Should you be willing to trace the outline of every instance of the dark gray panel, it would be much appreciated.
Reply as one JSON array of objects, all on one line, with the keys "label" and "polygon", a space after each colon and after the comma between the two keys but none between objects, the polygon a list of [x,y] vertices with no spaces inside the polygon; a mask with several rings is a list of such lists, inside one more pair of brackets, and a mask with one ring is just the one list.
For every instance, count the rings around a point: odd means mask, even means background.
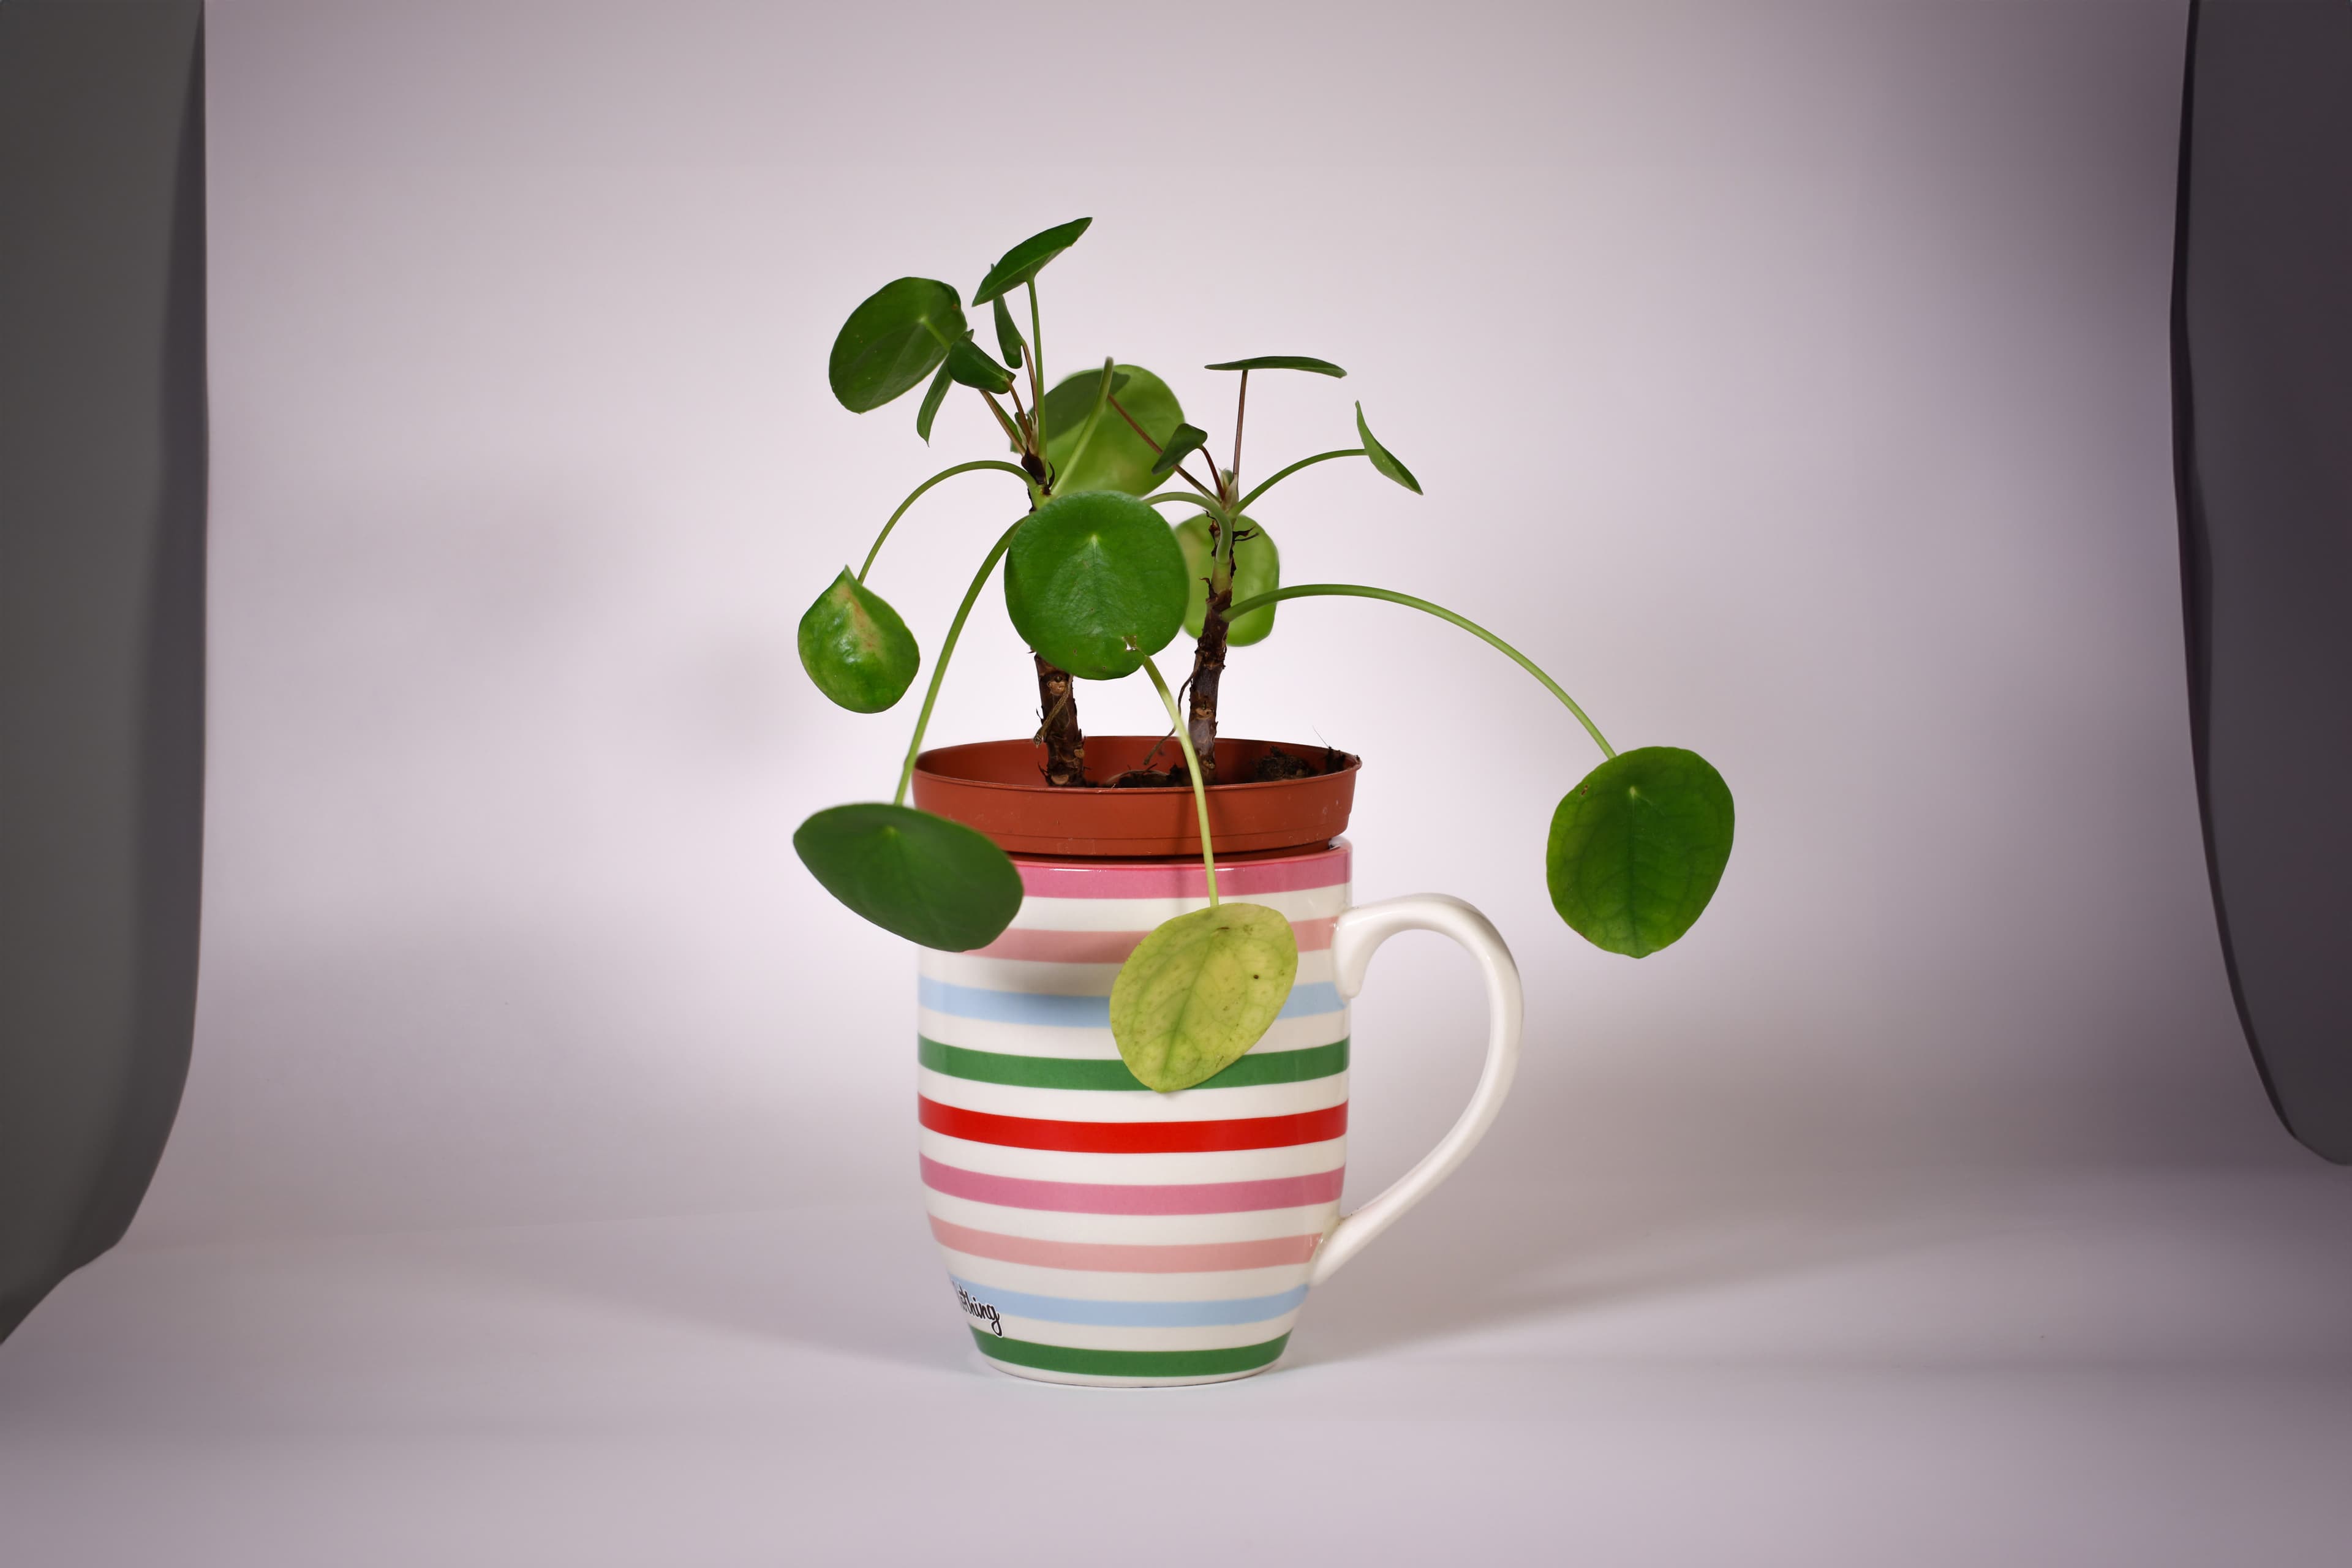
[{"label": "dark gray panel", "polygon": [[58,1279],[119,1240],[145,1193],[176,1110],[187,1066],[195,991],[201,830],[205,437],[203,109],[200,4],[11,3],[0,4],[0,1336],[13,1329]]},{"label": "dark gray panel", "polygon": [[2192,699],[2210,860],[2239,1007],[2275,1107],[2294,1136],[2329,1159],[2352,1163],[2352,4],[2316,0],[2303,4],[2202,4],[2193,14],[2183,153],[2174,339],[2178,452]]}]

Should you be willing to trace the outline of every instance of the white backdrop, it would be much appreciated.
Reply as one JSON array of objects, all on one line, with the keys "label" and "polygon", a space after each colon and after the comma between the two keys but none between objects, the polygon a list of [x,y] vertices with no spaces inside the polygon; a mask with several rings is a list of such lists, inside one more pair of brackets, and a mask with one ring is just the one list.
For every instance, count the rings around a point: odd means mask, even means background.
[{"label": "white backdrop", "polygon": [[[2287,1158],[2235,1026],[2208,906],[2189,762],[2168,452],[2165,316],[2182,14],[2174,5],[1191,7],[1181,26],[1150,8],[423,5],[331,8],[226,0],[209,26],[214,498],[208,877],[202,1011],[186,1107],[136,1237],[173,1242],[755,1208],[887,1193],[913,1202],[909,952],[830,904],[789,850],[810,809],[887,794],[912,713],[855,719],[808,688],[792,649],[798,613],[921,476],[999,446],[964,398],[924,450],[906,405],[855,418],[829,398],[823,362],[847,309],[902,272],[971,285],[1013,239],[1081,213],[1095,228],[1045,276],[1048,363],[1057,374],[1109,353],[1160,369],[1222,441],[1230,380],[1192,367],[1247,353],[1307,352],[1349,366],[1349,381],[1259,377],[1250,463],[1351,443],[1350,398],[1425,482],[1417,500],[1353,464],[1313,469],[1263,508],[1293,580],[1362,580],[1425,594],[1520,640],[1623,745],[1671,742],[1710,755],[1738,795],[1739,842],[1714,909],[1684,944],[1639,964],[1590,950],[1548,910],[1539,856],[1551,804],[1597,757],[1543,693],[1470,638],[1381,605],[1297,603],[1226,677],[1226,731],[1360,751],[1359,897],[1450,890],[1494,916],[1527,972],[1531,1048],[1516,1103],[1440,1210],[1460,1222],[1513,1182],[1688,1187],[1717,1206],[1784,1173],[1953,1162]],[[1388,952],[1357,1012],[1356,1197],[1434,1141],[1474,1076],[1475,983],[1453,950],[1421,937]],[[954,481],[910,513],[873,576],[933,652],[954,599],[1016,498],[990,477]],[[1025,733],[1034,691],[992,591],[947,682],[936,741]],[[1150,727],[1148,689],[1085,687],[1089,730]]]},{"label": "white backdrop", "polygon": [[[2263,1104],[2220,965],[2193,810],[2169,470],[2166,311],[2183,16],[2178,5],[845,6],[215,2],[209,18],[214,509],[206,930],[195,1061],[181,1121],[131,1242],[68,1280],[0,1351],[0,1558],[11,1563],[728,1564],[1135,1562],[1916,1564],[2320,1563],[2352,1534],[2352,1180],[2292,1146]],[[1097,226],[1045,276],[1052,364],[1115,353],[1163,370],[1222,437],[1220,358],[1281,351],[1335,358],[1350,379],[1256,378],[1250,465],[1349,440],[1356,395],[1430,493],[1327,464],[1262,507],[1293,574],[1419,591],[1521,641],[1626,745],[1670,741],[1706,752],[1738,792],[1740,837],[1714,909],[1684,943],[1638,964],[1586,948],[1548,910],[1538,862],[1550,807],[1595,755],[1565,714],[1486,647],[1389,605],[1300,602],[1226,676],[1229,731],[1360,751],[1358,892],[1454,891],[1493,914],[1527,973],[1530,1047],[1514,1102],[1466,1167],[1316,1297],[1274,1376],[1131,1395],[1024,1384],[977,1366],[923,1226],[914,1162],[911,955],[822,895],[788,846],[810,809],[887,792],[911,714],[859,721],[825,705],[797,670],[795,619],[921,475],[994,445],[963,405],[922,450],[907,405],[856,419],[826,393],[824,359],[845,312],[902,272],[971,286],[1005,245],[1084,212]],[[1470,1087],[1481,1026],[1469,963],[1425,936],[1385,949],[1356,1012],[1349,1197],[1359,1201],[1437,1138]],[[876,570],[929,647],[1016,497],[984,477],[925,500]],[[1024,733],[1033,689],[992,594],[946,686],[940,741]],[[1097,733],[1151,723],[1142,689],[1086,689]]]}]

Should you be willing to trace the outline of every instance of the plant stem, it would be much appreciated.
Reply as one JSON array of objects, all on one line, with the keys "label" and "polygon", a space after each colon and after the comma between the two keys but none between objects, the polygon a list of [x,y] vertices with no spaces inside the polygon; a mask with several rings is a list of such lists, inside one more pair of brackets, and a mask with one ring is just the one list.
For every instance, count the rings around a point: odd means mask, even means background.
[{"label": "plant stem", "polygon": [[1300,460],[1282,468],[1244,497],[1234,510],[1237,512],[1243,510],[1282,479],[1309,466],[1336,458],[1366,456],[1366,448],[1360,447],[1323,452]]},{"label": "plant stem", "polygon": [[987,391],[976,388],[987,404],[1009,439],[1017,449],[1025,449],[1024,438],[994,396]]},{"label": "plant stem", "polygon": [[993,459],[981,459],[959,464],[928,479],[916,488],[891,515],[875,542],[857,574],[857,581],[863,583],[896,523],[913,503],[929,489],[948,479],[962,473],[983,469],[996,469],[1012,473],[1023,479],[1025,485],[1032,483],[1031,477],[1026,470],[1013,464]]},{"label": "plant stem", "polygon": [[1187,760],[1199,825],[1209,905],[1215,909],[1219,900],[1204,784],[1198,754],[1186,731],[1174,697],[1149,656],[1142,665],[1169,713],[1178,739]]},{"label": "plant stem", "polygon": [[[1108,406],[1117,412],[1156,455],[1163,451],[1162,445],[1150,436],[1136,419],[1118,401],[1115,396],[1105,394]],[[1175,467],[1174,472],[1203,495],[1215,500],[1221,500],[1214,491],[1204,486],[1182,466],[1181,460]]]},{"label": "plant stem", "polygon": [[1046,746],[1045,780],[1050,787],[1083,787],[1087,784],[1085,775],[1085,739],[1077,719],[1074,677],[1033,650],[1039,698],[1040,728],[1035,737]]},{"label": "plant stem", "polygon": [[1042,361],[1042,328],[1037,294],[1034,276],[1025,282],[1032,320],[1032,331],[1028,346],[1033,398],[1038,411],[1036,421],[1036,437],[1041,458],[1047,440],[1047,434],[1042,416],[1045,398],[1043,387],[1044,371]]},{"label": "plant stem", "polygon": [[1207,579],[1202,631],[1197,637],[1192,673],[1187,682],[1190,736],[1203,758],[1207,783],[1215,784],[1217,764],[1214,748],[1222,672],[1224,667],[1230,621],[1227,609],[1232,595],[1233,552],[1240,521],[1217,500],[1184,491],[1167,491],[1144,498],[1149,504],[1169,500],[1187,501],[1202,509],[1211,523],[1212,557]]},{"label": "plant stem", "polygon": [[[1222,673],[1225,666],[1233,585],[1232,568],[1228,557],[1213,560],[1206,589],[1202,632],[1197,639],[1189,687],[1188,715],[1189,743],[1202,755],[1206,784],[1217,783],[1215,746]],[[1234,530],[1229,524],[1220,531],[1216,542],[1223,549]]]},{"label": "plant stem", "polygon": [[919,749],[949,664],[968,616],[991,574],[1012,542],[1021,524],[1017,522],[1007,529],[992,548],[973,579],[945,636],[905,759],[893,804],[904,805]]},{"label": "plant stem", "polygon": [[1115,361],[1108,357],[1104,363],[1096,398],[1084,423],[1080,428],[1076,442],[1069,455],[1066,468],[1076,470],[1096,435],[1108,395],[1108,391],[1114,373]]},{"label": "plant stem", "polygon": [[1246,394],[1249,374],[1244,368],[1240,374],[1233,459],[1227,479],[1220,485],[1221,495],[1234,494],[1233,487],[1238,487],[1241,469],[1242,441],[1245,413]]},{"label": "plant stem", "polygon": [[1171,500],[1186,502],[1201,508],[1213,519],[1222,519],[1223,513],[1213,498],[1207,498],[1194,492],[1180,491],[1164,491],[1140,498],[1149,505]]},{"label": "plant stem", "polygon": [[1465,617],[1428,601],[1397,592],[1361,585],[1326,584],[1285,587],[1258,595],[1229,606],[1229,618],[1287,599],[1318,596],[1352,596],[1383,600],[1423,611],[1466,630],[1512,658],[1568,708],[1608,758],[1618,754],[1579,704],[1540,668],[1503,639]]}]

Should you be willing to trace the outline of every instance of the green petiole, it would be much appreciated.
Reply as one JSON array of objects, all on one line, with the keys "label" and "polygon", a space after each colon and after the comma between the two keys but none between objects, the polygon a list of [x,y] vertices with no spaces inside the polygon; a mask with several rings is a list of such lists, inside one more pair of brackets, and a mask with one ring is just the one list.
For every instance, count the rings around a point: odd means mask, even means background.
[{"label": "green petiole", "polygon": [[1043,417],[1046,382],[1042,355],[1042,328],[1036,288],[1034,274],[1025,283],[1033,327],[1028,346],[1033,397],[1037,405],[1035,419],[1035,433],[1041,459],[1049,438]]},{"label": "green petiole", "polygon": [[1279,470],[1246,494],[1233,510],[1237,513],[1246,510],[1249,505],[1284,479],[1304,468],[1324,461],[1350,457],[1369,456],[1365,448],[1360,447],[1323,452],[1299,460]]},{"label": "green petiole", "polygon": [[1152,660],[1147,656],[1142,665],[1167,710],[1187,763],[1198,817],[1209,905],[1215,909],[1219,899],[1205,794],[1198,755],[1173,696]]},{"label": "green petiole", "polygon": [[1063,471],[1076,471],[1097,429],[1108,401],[1110,385],[1113,378],[1115,360],[1108,357],[1104,363],[1095,402],[1087,418],[1082,424],[1075,445],[1066,464],[1059,466]]},{"label": "green petiole", "polygon": [[1007,529],[992,547],[971,583],[945,636],[905,759],[893,804],[903,805],[909,787],[916,760],[947,668],[963,626],[990,574],[1008,549],[1022,523],[1018,521]]},{"label": "green petiole", "polygon": [[1223,510],[1214,500],[1195,491],[1171,491],[1160,492],[1141,498],[1149,505],[1172,500],[1188,502],[1198,507],[1221,522],[1223,519]]},{"label": "green petiole", "polygon": [[1362,585],[1327,584],[1282,587],[1230,605],[1227,618],[1236,620],[1246,612],[1287,599],[1318,596],[1351,596],[1382,600],[1421,610],[1468,631],[1512,658],[1568,708],[1608,758],[1618,754],[1580,705],[1540,668],[1503,639],[1468,619],[1434,604],[1409,595]]},{"label": "green petiole", "polygon": [[929,489],[950,478],[967,472],[983,469],[997,469],[1011,473],[1034,489],[1034,482],[1026,470],[1012,463],[992,459],[980,459],[953,466],[926,479],[912,491],[891,515],[877,536],[856,576],[858,582],[863,583],[895,525],[914,502]]}]

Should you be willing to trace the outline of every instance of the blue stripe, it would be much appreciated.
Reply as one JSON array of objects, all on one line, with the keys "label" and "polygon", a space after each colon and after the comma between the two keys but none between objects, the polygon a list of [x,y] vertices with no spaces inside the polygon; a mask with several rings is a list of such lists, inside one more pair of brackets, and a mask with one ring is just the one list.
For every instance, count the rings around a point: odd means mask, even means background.
[{"label": "blue stripe", "polygon": [[992,1307],[1003,1315],[1077,1325],[1130,1327],[1223,1326],[1257,1323],[1295,1310],[1306,1297],[1307,1288],[1303,1285],[1276,1295],[1220,1300],[1157,1302],[1109,1301],[1034,1295],[981,1286],[950,1276],[958,1287],[978,1306]]},{"label": "blue stripe", "polygon": [[[919,978],[919,1002],[922,1007],[951,1016],[1023,1025],[1076,1027],[1108,1027],[1108,997],[1006,992],[950,984],[925,976]],[[1333,983],[1320,982],[1295,985],[1277,1016],[1285,1018],[1335,1014],[1344,1006]]]}]

